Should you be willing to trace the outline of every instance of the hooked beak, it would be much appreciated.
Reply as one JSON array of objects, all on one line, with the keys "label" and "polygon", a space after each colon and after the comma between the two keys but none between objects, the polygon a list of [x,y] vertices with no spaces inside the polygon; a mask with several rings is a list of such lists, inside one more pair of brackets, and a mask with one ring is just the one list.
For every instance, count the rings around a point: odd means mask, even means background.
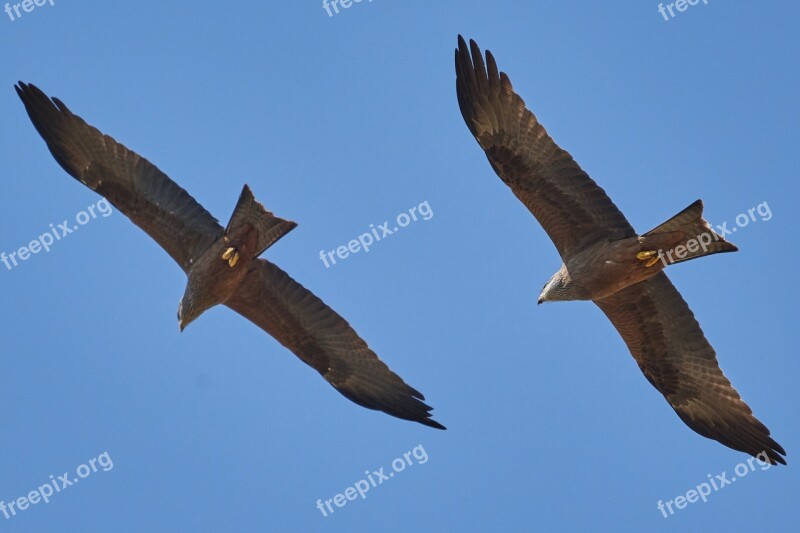
[{"label": "hooked beak", "polygon": [[537,302],[537,305],[541,305],[544,301],[545,300],[541,297],[540,297]]},{"label": "hooked beak", "polygon": [[183,331],[188,324],[188,322],[185,322],[183,318],[183,300],[180,301],[178,310],[177,315],[180,331],[183,332]]}]

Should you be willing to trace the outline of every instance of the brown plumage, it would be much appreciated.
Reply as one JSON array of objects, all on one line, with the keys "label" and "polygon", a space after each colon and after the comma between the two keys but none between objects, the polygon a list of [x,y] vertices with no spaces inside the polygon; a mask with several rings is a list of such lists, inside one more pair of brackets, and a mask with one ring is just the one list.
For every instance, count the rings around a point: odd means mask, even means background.
[{"label": "brown plumage", "polygon": [[702,215],[703,205],[699,200],[651,231],[639,236],[610,198],[549,135],[513,89],[507,74],[499,72],[492,54],[487,50],[485,60],[474,40],[468,45],[460,35],[455,53],[457,99],[464,119],[497,174],[540,222],[560,254],[564,263],[543,289],[538,302],[561,300],[593,300],[618,330],[648,381],[663,395],[684,422],[697,433],[773,463],[785,463],[783,448],[771,438],[769,430],[757,420],[721,371],[714,352],[685,301],[663,271],[668,265],[716,253],[736,251],[736,247],[714,232]]},{"label": "brown plumage", "polygon": [[19,82],[15,88],[30,118],[56,160],[71,176],[103,196],[165,249],[187,274],[187,287],[179,308],[179,324],[182,329],[211,306],[224,304],[263,329],[319,373],[344,396],[362,406],[439,429],[446,429],[433,419],[421,393],[408,385],[385,365],[341,316],[276,266],[257,256],[297,225],[274,215],[258,204],[246,184],[226,229],[185,191],[148,161],[86,123],[57,99],[50,99],[35,86]]}]

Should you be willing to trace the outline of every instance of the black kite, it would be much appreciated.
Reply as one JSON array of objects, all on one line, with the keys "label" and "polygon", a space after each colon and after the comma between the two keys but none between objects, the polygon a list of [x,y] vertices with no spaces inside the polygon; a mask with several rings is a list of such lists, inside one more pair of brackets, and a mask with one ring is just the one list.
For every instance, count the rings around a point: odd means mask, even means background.
[{"label": "black kite", "polygon": [[19,82],[15,88],[36,128],[56,160],[68,174],[101,195],[153,238],[184,270],[189,281],[179,307],[178,317],[181,330],[212,306],[224,304],[263,329],[319,373],[339,392],[359,405],[439,429],[445,428],[433,419],[421,393],[408,385],[385,365],[342,317],[275,265],[257,257],[294,227],[295,223],[276,217],[255,200],[246,184],[226,229],[185,191],[151,163],[86,123],[56,98],[50,99],[35,86]]},{"label": "black kite", "polygon": [[455,56],[457,98],[465,123],[482,148],[495,172],[537,219],[555,245],[564,263],[540,293],[539,301],[592,300],[606,314],[621,335],[646,378],[662,394],[684,422],[696,432],[736,450],[785,464],[785,450],[771,437],[768,429],[757,419],[721,371],[714,352],[689,307],[663,271],[669,262],[684,261],[715,253],[736,251],[736,247],[714,232],[702,216],[703,205],[699,200],[671,219],[643,235],[638,234],[604,191],[583,171],[570,154],[557,145],[514,90],[506,73],[499,72],[493,55],[487,51],[485,64],[480,49],[473,40],[468,45],[460,35]]}]

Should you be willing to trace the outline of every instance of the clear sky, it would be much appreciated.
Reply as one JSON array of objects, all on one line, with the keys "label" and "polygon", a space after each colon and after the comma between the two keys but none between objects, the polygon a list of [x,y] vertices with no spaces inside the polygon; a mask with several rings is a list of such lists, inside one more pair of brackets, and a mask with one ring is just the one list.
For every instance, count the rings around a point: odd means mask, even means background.
[{"label": "clear sky", "polygon": [[[6,505],[51,482],[61,491],[0,521],[3,531],[265,531],[617,531],[786,530],[797,525],[800,447],[797,339],[798,65],[797,3],[708,1],[662,16],[656,2],[485,2],[368,0],[328,13],[319,1],[249,2],[85,2],[56,0],[17,15],[0,12],[0,42],[3,52],[0,86],[0,252],[13,253],[64,222],[79,228],[9,269],[1,263],[0,498]],[[591,302],[535,305],[540,289],[561,263],[555,249],[536,221],[493,172],[460,117],[454,87],[453,51],[459,32],[488,49],[551,134],[605,190],[642,233],[702,197],[709,221],[738,228],[730,238],[741,250],[671,267],[669,271],[715,348],[726,374],[787,453],[788,467],[749,470],[746,456],[691,432],[643,377],[616,331]],[[245,182],[269,210],[300,225],[265,254],[344,316],[388,365],[425,394],[445,433],[353,405],[268,335],[226,308],[214,308],[180,334],[175,314],[186,277],[166,253],[119,212],[106,213],[100,197],[68,176],[52,159],[12,88],[17,79],[36,84],[92,124],[154,162],[225,224]],[[432,214],[328,268],[318,256],[413,208]],[[664,518],[657,506],[723,474],[737,480]],[[365,493],[325,516],[316,504],[366,484]],[[736,216],[765,203],[763,213],[739,228]],[[61,489],[63,474],[81,481]]]}]

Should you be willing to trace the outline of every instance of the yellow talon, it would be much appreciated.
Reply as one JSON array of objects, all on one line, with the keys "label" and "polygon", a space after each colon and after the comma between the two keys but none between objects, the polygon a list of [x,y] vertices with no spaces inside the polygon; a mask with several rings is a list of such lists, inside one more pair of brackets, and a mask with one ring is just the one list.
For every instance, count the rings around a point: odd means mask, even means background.
[{"label": "yellow talon", "polygon": [[229,258],[228,263],[230,267],[234,267],[237,263],[239,259],[239,254],[238,252],[234,252],[234,254]]},{"label": "yellow talon", "polygon": [[637,253],[636,256],[637,259],[642,261],[650,258],[657,254],[658,252],[654,250],[650,250],[646,251],[642,251]]},{"label": "yellow talon", "polygon": [[222,259],[225,260],[229,260],[236,250],[232,247],[229,247],[222,255]]},{"label": "yellow talon", "polygon": [[654,265],[659,261],[659,256],[658,258],[657,256],[652,258],[644,265],[648,268],[652,267]]}]

